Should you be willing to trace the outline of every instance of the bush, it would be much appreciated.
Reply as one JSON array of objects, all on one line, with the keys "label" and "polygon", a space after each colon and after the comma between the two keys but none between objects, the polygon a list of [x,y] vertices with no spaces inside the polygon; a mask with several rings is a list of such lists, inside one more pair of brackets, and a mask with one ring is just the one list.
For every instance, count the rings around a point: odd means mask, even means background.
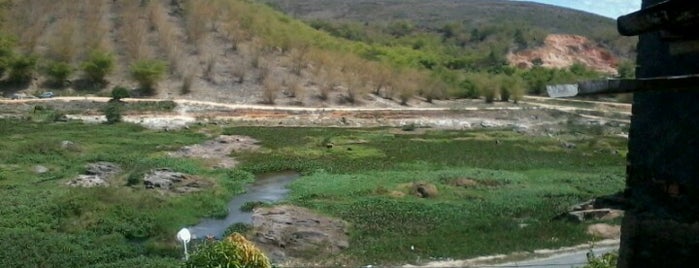
[{"label": "bush", "polygon": [[119,103],[113,102],[109,102],[105,108],[104,113],[106,117],[107,121],[108,124],[112,124],[116,123],[121,122],[122,118],[121,111],[121,107]]},{"label": "bush", "polygon": [[248,232],[249,231],[253,228],[251,224],[243,223],[238,222],[233,224],[226,228],[225,233],[224,231],[224,236],[228,236],[232,235],[236,233],[240,233],[243,234]]},{"label": "bush", "polygon": [[591,250],[587,255],[588,264],[583,267],[586,268],[610,268],[617,267],[618,253],[616,252],[610,252],[598,257],[597,258]]},{"label": "bush", "polygon": [[236,233],[221,241],[206,241],[200,245],[191,255],[189,259],[183,266],[189,268],[202,267],[245,267],[268,268],[272,267],[271,263],[267,257],[252,243],[247,240],[240,234]]},{"label": "bush", "polygon": [[96,83],[105,84],[106,82],[105,77],[113,71],[114,67],[114,58],[112,54],[102,51],[97,50],[92,52],[91,52],[87,60],[86,60],[81,64],[81,68],[85,74],[86,78]]},{"label": "bush", "polygon": [[131,77],[137,82],[139,83],[141,88],[146,94],[150,95],[154,94],[154,87],[163,77],[167,70],[167,66],[164,62],[157,60],[140,60],[135,63],[131,65],[130,70]]},{"label": "bush", "polygon": [[129,90],[126,88],[122,86],[117,86],[113,88],[111,94],[112,99],[118,101],[123,98],[127,98],[130,97]]},{"label": "bush", "polygon": [[19,55],[12,58],[9,65],[10,71],[9,80],[13,82],[22,83],[29,82],[33,78],[36,68],[38,57],[31,55]]},{"label": "bush", "polygon": [[73,72],[73,67],[69,64],[65,62],[61,62],[51,61],[45,66],[44,72],[50,79],[50,81],[53,85],[61,87],[65,85],[65,82],[68,78]]}]

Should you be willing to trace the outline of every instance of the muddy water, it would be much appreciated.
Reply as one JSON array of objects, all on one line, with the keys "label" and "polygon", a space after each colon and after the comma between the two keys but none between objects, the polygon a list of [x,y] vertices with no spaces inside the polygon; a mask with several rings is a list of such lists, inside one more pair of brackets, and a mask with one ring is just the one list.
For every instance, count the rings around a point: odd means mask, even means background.
[{"label": "muddy water", "polygon": [[247,187],[246,193],[234,197],[228,204],[228,209],[229,213],[225,219],[205,219],[201,221],[196,225],[188,228],[195,239],[212,235],[220,239],[227,227],[235,223],[252,223],[252,212],[244,212],[239,209],[245,203],[252,201],[275,202],[283,199],[287,196],[289,191],[287,187],[290,183],[299,177],[299,174],[295,172],[283,172],[258,176],[255,182]]}]

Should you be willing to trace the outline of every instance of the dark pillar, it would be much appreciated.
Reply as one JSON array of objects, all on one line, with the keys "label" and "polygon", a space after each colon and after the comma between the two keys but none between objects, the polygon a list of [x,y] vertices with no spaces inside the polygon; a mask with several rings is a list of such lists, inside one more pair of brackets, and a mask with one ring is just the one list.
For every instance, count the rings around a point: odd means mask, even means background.
[{"label": "dark pillar", "polygon": [[[619,267],[693,267],[699,263],[699,84],[696,91],[671,92],[659,90],[659,92],[636,93],[634,97],[632,122],[629,137],[629,150],[627,172],[627,187],[626,194],[632,206],[627,212],[623,222]],[[699,74],[699,45],[686,45],[693,44],[685,41],[669,40],[666,34],[659,32],[640,35],[638,45],[637,74],[639,78],[693,74]],[[644,7],[664,1],[665,0],[643,0]],[[676,46],[684,49],[675,50]]]}]

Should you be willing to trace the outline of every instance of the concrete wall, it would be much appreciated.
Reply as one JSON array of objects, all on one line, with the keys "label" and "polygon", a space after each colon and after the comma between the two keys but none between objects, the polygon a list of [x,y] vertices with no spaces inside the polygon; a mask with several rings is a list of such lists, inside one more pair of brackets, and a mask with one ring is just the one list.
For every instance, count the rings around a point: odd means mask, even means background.
[{"label": "concrete wall", "polygon": [[[626,195],[633,207],[626,214],[623,224],[619,267],[699,267],[699,84],[696,91],[668,92],[658,88],[658,92],[637,93],[634,97],[632,123],[630,128]],[[640,36],[637,61],[638,65],[637,74],[638,78],[692,74],[699,74],[699,45],[694,45],[695,52],[678,54],[673,52],[672,43],[662,37],[662,33],[651,33]],[[644,7],[662,0],[643,0]]]}]

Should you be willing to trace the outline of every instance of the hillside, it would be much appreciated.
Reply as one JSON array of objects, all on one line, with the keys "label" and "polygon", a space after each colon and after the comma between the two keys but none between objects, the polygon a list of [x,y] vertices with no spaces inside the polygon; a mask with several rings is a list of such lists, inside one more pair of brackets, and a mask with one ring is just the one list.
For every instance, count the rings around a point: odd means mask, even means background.
[{"label": "hillside", "polygon": [[538,29],[548,34],[571,34],[584,36],[601,43],[613,50],[615,54],[624,58],[630,58],[634,54],[636,38],[622,37],[617,34],[615,20],[590,13],[561,7],[530,2],[499,0],[378,0],[309,0],[301,1],[279,0],[263,0],[273,6],[303,20],[320,20],[340,22],[360,22],[370,24],[386,24],[397,21],[408,21],[421,28],[437,29],[452,23],[462,24],[467,28],[477,28],[495,24],[501,25],[512,24]]},{"label": "hillside", "polygon": [[[130,95],[169,98],[175,97],[224,102],[323,106],[359,102],[360,92],[367,92],[370,84],[379,84],[370,75],[384,69],[385,65],[360,58],[355,51],[363,49],[362,44],[332,37],[260,4],[248,1],[228,0],[207,1],[206,6],[192,0],[116,1],[100,1],[84,0],[76,1],[30,0],[13,2],[5,11],[5,22],[2,26],[4,48],[7,52],[6,70],[1,89],[6,96],[18,91],[34,94],[51,90],[61,95],[108,94],[113,87],[122,86],[131,89]],[[85,70],[85,63],[96,60],[95,52],[107,62],[113,62],[103,79],[91,79]],[[155,72],[153,88],[146,89],[134,75],[135,67]],[[65,66],[68,74],[58,80],[51,72],[54,66]],[[411,76],[418,80],[420,76],[411,71]]]},{"label": "hillside", "polygon": [[[17,92],[38,96],[41,92],[52,91],[60,96],[81,95],[108,96],[114,87],[124,87],[131,96],[191,99],[232,103],[254,103],[318,107],[359,105],[399,107],[403,105],[431,105],[433,99],[472,98],[484,97],[490,102],[496,99],[518,101],[524,92],[539,94],[545,84],[567,82],[598,77],[598,73],[588,68],[576,68],[519,70],[507,64],[506,53],[535,47],[543,42],[546,32],[526,24],[508,23],[493,23],[474,17],[475,27],[460,23],[448,23],[435,28],[436,22],[419,27],[409,21],[394,21],[387,24],[355,28],[357,23],[343,24],[321,21],[300,21],[259,2],[236,0],[212,0],[202,4],[196,0],[108,1],[29,0],[4,2],[0,42],[0,90],[5,98]],[[449,7],[431,12],[447,18],[456,14]],[[384,6],[383,11],[404,14],[409,11]],[[367,2],[346,2],[348,11],[355,4]],[[329,1],[327,6],[344,3]],[[603,19],[587,16],[593,21]],[[490,12],[503,13],[494,8]]]}]

